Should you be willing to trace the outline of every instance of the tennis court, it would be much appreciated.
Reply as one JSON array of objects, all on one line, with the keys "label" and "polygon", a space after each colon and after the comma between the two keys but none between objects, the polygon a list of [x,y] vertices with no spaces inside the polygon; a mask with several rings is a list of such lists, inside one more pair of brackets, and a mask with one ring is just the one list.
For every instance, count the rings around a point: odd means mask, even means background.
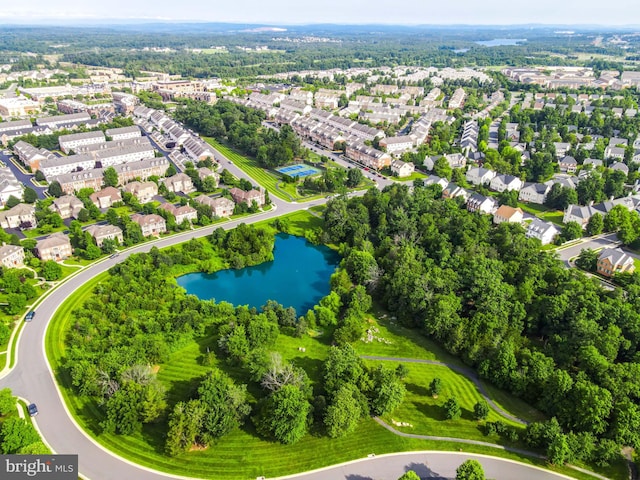
[{"label": "tennis court", "polygon": [[320,173],[320,170],[310,166],[303,164],[296,164],[275,169],[279,172],[286,175],[299,178],[308,176]]}]

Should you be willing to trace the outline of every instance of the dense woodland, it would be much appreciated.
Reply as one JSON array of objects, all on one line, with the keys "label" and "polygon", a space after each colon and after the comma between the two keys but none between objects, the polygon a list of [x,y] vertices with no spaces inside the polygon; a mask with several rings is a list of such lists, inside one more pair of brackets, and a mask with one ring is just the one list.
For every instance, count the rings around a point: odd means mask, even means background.
[{"label": "dense woodland", "polygon": [[562,460],[593,457],[604,464],[617,444],[638,446],[640,427],[639,353],[640,337],[640,286],[632,280],[626,290],[606,291],[595,281],[574,270],[567,269],[551,255],[541,251],[536,240],[525,238],[522,226],[504,224],[493,228],[488,216],[469,214],[455,202],[433,200],[433,189],[417,187],[411,196],[406,187],[394,185],[382,193],[372,189],[362,198],[332,200],[325,212],[325,241],[343,244],[344,265],[351,279],[364,286],[405,325],[419,329],[476,368],[481,376],[521,397],[554,418],[546,427],[535,424],[529,427],[526,441],[534,447],[547,448],[555,441],[565,446],[576,442],[592,446],[572,449]]},{"label": "dense woodland", "polygon": [[301,149],[300,140],[290,127],[286,125],[278,131],[263,127],[262,122],[265,118],[264,112],[244,107],[222,99],[214,105],[209,105],[203,102],[187,102],[185,106],[176,109],[174,116],[176,120],[185,124],[207,136],[212,136],[219,139],[225,138],[234,146],[256,158],[263,167],[271,168],[287,164],[300,155]]}]

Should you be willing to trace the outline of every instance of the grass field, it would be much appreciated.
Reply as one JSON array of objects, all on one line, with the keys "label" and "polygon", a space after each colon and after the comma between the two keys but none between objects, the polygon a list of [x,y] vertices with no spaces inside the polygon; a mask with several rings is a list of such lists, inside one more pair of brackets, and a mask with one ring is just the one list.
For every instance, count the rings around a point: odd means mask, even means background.
[{"label": "grass field", "polygon": [[428,177],[429,176],[425,174],[417,171],[414,171],[410,176],[404,177],[389,177],[391,178],[398,181],[405,182],[411,182],[418,179],[423,179]]},{"label": "grass field", "polygon": [[[398,430],[410,433],[472,439],[497,443],[498,437],[489,438],[483,435],[479,427],[484,423],[478,422],[473,418],[473,407],[482,397],[476,386],[468,379],[445,366],[410,363],[404,363],[409,371],[406,381],[407,393],[403,402],[393,414],[385,416],[384,420],[389,424],[396,422],[409,422],[411,427],[395,426]],[[453,396],[457,399],[462,410],[462,417],[456,420],[446,420],[445,411],[443,406],[446,401]],[[443,388],[438,398],[433,398],[428,392],[430,382],[436,377],[441,379]],[[494,410],[490,410],[487,421],[500,421],[519,428],[523,426],[503,417]],[[388,366],[397,362],[382,362]]]},{"label": "grass field", "polygon": [[255,159],[250,158],[241,154],[235,150],[224,145],[209,137],[203,137],[204,140],[218,150],[254,180],[260,184],[260,186],[268,190],[270,195],[274,195],[284,200],[294,200],[300,198],[295,190],[295,185],[282,182],[282,175],[278,173],[268,171],[262,168]]},{"label": "grass field", "polygon": [[[356,431],[340,439],[330,439],[314,429],[297,444],[288,446],[264,440],[257,436],[250,423],[226,436],[208,449],[189,452],[174,458],[163,455],[165,424],[146,425],[141,431],[129,436],[101,434],[98,426],[102,416],[96,405],[74,395],[69,388],[69,381],[59,369],[64,359],[64,333],[70,326],[72,309],[90,296],[93,288],[107,277],[106,273],[96,277],[79,289],[60,307],[51,323],[45,342],[46,352],[61,385],[63,396],[77,422],[104,446],[131,461],[156,469],[181,475],[220,479],[247,479],[263,475],[270,477],[284,475],[364,457],[373,451],[377,454],[413,450],[459,450],[496,455],[544,466],[544,462],[487,447],[404,438],[393,434],[378,425],[371,419],[361,422]],[[469,418],[471,409],[479,397],[476,387],[466,378],[443,366],[409,364],[408,394],[404,403],[388,420],[408,421],[414,425],[410,432],[496,441],[482,435],[475,420]],[[158,377],[167,388],[167,397],[170,405],[189,394],[198,380],[208,369],[201,362],[208,349],[216,351],[216,337],[204,337],[185,346],[172,354],[169,361],[159,366]],[[381,320],[379,333],[394,343],[358,345],[358,350],[373,355],[390,355],[451,360],[450,356],[417,333]],[[321,334],[317,337],[294,338],[282,335],[278,339],[276,348],[285,358],[310,371],[311,381],[318,381],[321,363],[329,350],[330,338]],[[442,404],[451,393],[456,395],[464,410],[463,418],[454,422],[442,420]],[[439,399],[433,399],[424,393],[434,375],[442,378],[444,390]],[[299,212],[288,217],[297,228],[306,228],[308,223],[316,220],[307,213]],[[243,380],[246,374],[217,358],[214,363],[238,380]],[[576,478],[592,478],[562,467],[562,472]],[[255,383],[249,385],[249,395],[256,395],[258,387]],[[504,407],[509,400],[501,397],[500,402]],[[490,420],[499,418],[494,411]]]}]

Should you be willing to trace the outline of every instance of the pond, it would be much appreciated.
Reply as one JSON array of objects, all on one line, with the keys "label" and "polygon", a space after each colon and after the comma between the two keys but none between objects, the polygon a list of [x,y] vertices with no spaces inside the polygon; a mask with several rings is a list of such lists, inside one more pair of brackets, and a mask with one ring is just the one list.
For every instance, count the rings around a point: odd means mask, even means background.
[{"label": "pond", "polygon": [[278,234],[275,239],[274,260],[259,265],[236,270],[232,269],[219,271],[211,274],[201,273],[193,273],[181,276],[177,280],[178,284],[186,289],[187,293],[196,295],[201,299],[214,299],[218,302],[226,301],[237,306],[242,305],[259,308],[269,300],[274,300],[286,307],[294,307],[299,315],[303,315],[329,293],[330,289],[329,283],[330,277],[340,262],[340,255],[323,245],[317,246],[300,237],[283,234]]}]

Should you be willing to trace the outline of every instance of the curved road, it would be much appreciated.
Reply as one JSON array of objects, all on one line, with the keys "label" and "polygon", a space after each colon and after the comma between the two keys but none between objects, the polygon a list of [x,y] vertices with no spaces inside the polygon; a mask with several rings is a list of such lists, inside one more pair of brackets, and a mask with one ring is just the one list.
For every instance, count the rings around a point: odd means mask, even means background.
[{"label": "curved road", "polygon": [[[123,252],[116,258],[108,258],[83,270],[51,292],[37,307],[35,320],[24,326],[17,341],[17,362],[14,368],[0,373],[0,388],[10,387],[15,395],[38,404],[40,414],[36,419],[36,423],[44,439],[56,453],[79,454],[80,475],[92,480],[158,480],[170,478],[184,478],[148,469],[134,464],[106,450],[83,432],[73,420],[63,401],[46,358],[44,347],[44,340],[47,326],[55,312],[71,293],[96,275],[103,272],[132,254],[149,251],[154,246],[161,248],[182,242],[191,238],[209,235],[214,229],[221,226],[226,229],[232,228],[241,223],[252,223],[309,207],[326,203],[326,198],[303,204],[292,204],[273,198],[276,209],[253,216],[187,232],[140,245]],[[417,469],[421,477],[438,478],[455,476],[455,468],[466,459],[476,456],[456,452],[444,453],[399,454],[373,458],[327,468],[319,472],[310,472],[286,477],[304,480],[347,479],[351,480],[384,479],[394,480],[408,469]],[[489,475],[500,480],[530,478],[545,480],[568,478],[545,470],[535,469],[527,465],[491,457],[483,457],[482,462]]]}]

